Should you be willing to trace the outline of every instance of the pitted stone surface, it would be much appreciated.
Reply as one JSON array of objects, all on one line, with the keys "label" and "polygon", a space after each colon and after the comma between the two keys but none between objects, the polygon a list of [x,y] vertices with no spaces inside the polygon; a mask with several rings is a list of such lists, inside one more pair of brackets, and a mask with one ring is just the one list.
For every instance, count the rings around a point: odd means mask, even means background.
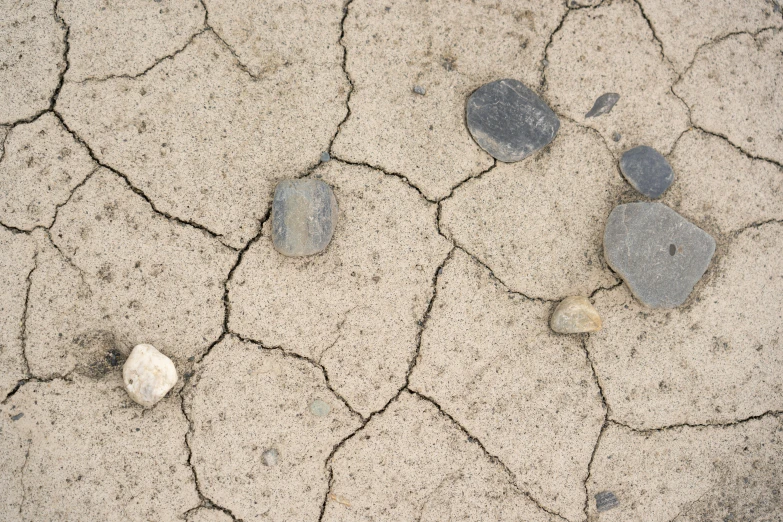
[{"label": "pitted stone surface", "polygon": [[783,292],[783,280],[780,276],[780,259],[783,254],[783,224],[771,223],[755,228],[749,228],[729,243],[727,251],[717,264],[712,275],[689,306],[675,310],[652,310],[639,304],[624,287],[596,294],[595,304],[605,317],[611,317],[600,332],[591,335],[588,344],[607,401],[616,420],[640,429],[646,429],[683,423],[696,424],[727,422],[783,409],[783,363],[779,351],[783,338],[783,306],[777,297]]},{"label": "pitted stone surface", "polygon": [[485,84],[472,93],[466,104],[466,120],[468,128],[473,138],[484,150],[497,159],[504,162],[514,162],[522,160],[550,143],[555,137],[560,126],[560,120],[539,97],[525,85],[514,79],[502,79]]},{"label": "pitted stone surface", "polygon": [[620,169],[627,181],[640,193],[648,198],[657,199],[667,190],[674,180],[674,172],[665,157],[653,148],[641,145],[624,152],[620,160]]},{"label": "pitted stone surface", "polygon": [[[554,36],[548,52],[549,64],[545,71],[547,89],[545,93],[555,111],[599,131],[615,155],[630,147],[645,144],[665,153],[670,151],[679,135],[689,127],[687,108],[669,89],[678,76],[669,64],[661,58],[660,49],[637,4],[632,0],[620,0],[612,2],[605,2],[593,9],[580,9],[570,11],[561,28]],[[597,118],[584,119],[585,108],[591,107],[597,96],[608,91],[618,93],[624,100],[609,113]],[[611,140],[613,133],[621,133],[623,140],[619,142]]]},{"label": "pitted stone surface", "polygon": [[[346,83],[341,74],[314,93],[298,68],[282,68],[274,74],[255,79],[242,70],[229,50],[210,32],[205,32],[170,60],[165,60],[137,79],[118,78],[102,82],[65,83],[57,104],[68,125],[90,145],[100,160],[123,173],[152,200],[157,209],[187,221],[193,221],[220,235],[225,244],[241,247],[257,233],[259,221],[269,208],[273,189],[278,180],[299,174],[318,161],[318,152],[326,149],[337,125],[346,111],[336,91]],[[275,31],[307,31],[310,25],[302,21],[295,28],[279,26]]]},{"label": "pitted stone surface", "polygon": [[332,461],[333,480],[323,517],[323,521],[387,520],[433,522],[445,520],[464,522],[480,520],[524,520],[534,522],[553,522],[560,519],[540,509],[511,483],[508,476],[497,463],[491,461],[476,443],[472,441],[430,403],[404,391],[382,414],[373,418],[363,430],[344,444],[336,453]]},{"label": "pitted stone surface", "polygon": [[318,167],[314,172],[333,188],[340,206],[337,228],[329,248],[320,255],[309,258],[287,258],[274,251],[269,236],[269,223],[265,227],[264,236],[246,251],[229,284],[229,330],[269,346],[276,346],[320,361],[328,370],[332,386],[358,411],[366,415],[383,407],[401,387],[416,345],[416,335],[433,291],[432,281],[437,268],[447,255],[451,245],[436,231],[436,209],[401,180],[370,169],[332,161]]},{"label": "pitted stone surface", "polygon": [[466,183],[442,204],[441,229],[489,266],[497,276],[514,290],[529,296],[560,299],[570,295],[586,295],[599,286],[609,286],[616,281],[603,262],[600,244],[605,222],[613,202],[624,185],[613,159],[597,135],[564,121],[558,137],[545,153],[516,164],[501,164],[480,178]]},{"label": "pitted stone surface", "polygon": [[[761,32],[757,37],[745,34],[734,35],[703,49],[694,61],[693,65],[673,89],[691,108],[691,113],[694,124],[712,132],[725,136],[736,146],[752,155],[770,159],[783,164],[783,105],[773,93],[777,93],[783,83],[783,30],[769,30]],[[749,79],[753,79],[753,88],[748,87]]]},{"label": "pitted stone surface", "polygon": [[604,254],[608,263],[623,279],[636,298],[651,308],[672,308],[682,305],[709,266],[716,247],[715,240],[708,234],[663,204],[642,202],[621,205],[612,210],[607,222],[604,234]]},{"label": "pitted stone surface", "polygon": [[[0,408],[0,450],[12,446],[10,453],[2,452],[4,461],[0,469],[0,487],[4,493],[0,505],[0,519],[12,521],[65,520],[98,520],[114,522],[133,520],[176,520],[182,513],[198,506],[199,502],[184,440],[189,427],[178,398],[163,400],[155,409],[144,412],[127,397],[118,371],[102,381],[84,380],[77,376],[73,382],[58,380],[48,383],[29,382]],[[9,421],[16,412],[25,414],[16,421]],[[7,485],[7,470],[13,474],[11,483]]]},{"label": "pitted stone surface", "polygon": [[482,443],[489,453],[501,459],[515,475],[517,484],[545,507],[571,520],[580,519],[585,501],[583,484],[593,448],[600,432],[604,414],[599,390],[593,378],[589,362],[578,338],[553,334],[548,327],[551,305],[511,294],[483,268],[458,250],[446,265],[438,281],[437,295],[423,336],[419,361],[410,378],[410,387],[433,399],[450,415]]},{"label": "pitted stone surface", "polygon": [[585,114],[585,118],[590,118],[597,117],[610,112],[619,100],[620,96],[618,93],[605,93],[597,98],[591,109]]},{"label": "pitted stone surface", "polygon": [[47,112],[32,123],[18,125],[10,131],[5,142],[4,154],[0,163],[0,222],[24,230],[30,230],[37,226],[50,227],[54,221],[57,208],[68,200],[73,189],[78,185],[97,167],[91,159],[87,150],[72,137],[53,114]]},{"label": "pitted stone surface", "polygon": [[[190,357],[200,355],[221,334],[223,319],[223,281],[235,259],[235,254],[204,232],[171,221],[156,213],[117,176],[102,168],[76,191],[68,204],[60,208],[57,221],[51,231],[52,244],[41,234],[37,268],[33,275],[27,321],[27,354],[33,374],[40,377],[66,374],[75,369],[92,366],[92,357],[102,359],[110,349],[127,355],[134,344],[149,343],[166,352],[181,369]],[[94,340],[103,347],[89,350]]]},{"label": "pitted stone surface", "polygon": [[[360,420],[327,387],[322,371],[307,361],[228,336],[212,349],[199,368],[192,394],[187,402],[193,422],[193,431],[189,439],[193,453],[192,460],[203,493],[219,505],[230,510],[237,519],[283,521],[317,519],[328,485],[328,478],[324,463],[334,446],[360,426]],[[329,416],[317,417],[308,413],[308,404],[317,397],[332,404]],[[264,465],[264,451],[273,444],[282,456],[276,466]]]},{"label": "pitted stone surface", "polygon": [[203,6],[198,0],[160,0],[139,2],[88,0],[59,0],[58,12],[70,29],[68,55],[69,65],[65,81],[79,82],[89,78],[103,78],[114,75],[138,75],[158,61],[184,47],[194,34],[204,27],[205,13]]},{"label": "pitted stone surface", "polygon": [[38,113],[49,108],[51,98],[59,83],[61,72],[67,67],[63,58],[65,29],[58,21],[54,12],[56,2],[43,0],[3,0],[0,4],[0,12],[4,13],[0,19],[0,83],[0,124],[8,124],[33,117]]},{"label": "pitted stone surface", "polygon": [[[471,93],[484,84],[502,78],[515,78],[529,86],[537,86],[540,80],[540,65],[550,35],[567,8],[561,2],[544,4],[530,0],[523,0],[507,4],[486,0],[468,2],[403,0],[387,6],[372,2],[355,2],[349,6],[343,42],[348,50],[346,66],[354,87],[350,100],[351,115],[341,127],[333,146],[334,155],[351,161],[364,162],[405,176],[430,199],[445,197],[460,182],[489,168],[493,161],[472,139],[465,125],[465,103]],[[412,85],[426,86],[426,97],[412,92]]]},{"label": "pitted stone surface", "polygon": [[322,251],[328,246],[336,226],[338,211],[338,205],[331,187],[322,181],[315,179],[282,180],[276,187],[272,207],[272,218],[271,234],[274,247],[281,254],[291,257],[312,255]]},{"label": "pitted stone surface", "polygon": [[23,353],[25,332],[23,330],[25,307],[28,285],[28,276],[35,266],[35,242],[25,234],[13,233],[0,225],[0,402],[15,387],[18,381],[26,377],[26,367]]},{"label": "pitted stone surface", "polygon": [[598,514],[594,502],[589,505],[588,520],[615,522],[634,520],[657,522],[679,521],[698,522],[707,520],[734,521],[772,521],[779,517],[782,506],[780,485],[783,480],[783,421],[780,417],[771,416],[729,427],[686,427],[650,433],[637,433],[617,425],[610,425],[603,434],[594,458],[587,487],[591,497],[601,490],[611,490],[618,496],[619,506]]}]

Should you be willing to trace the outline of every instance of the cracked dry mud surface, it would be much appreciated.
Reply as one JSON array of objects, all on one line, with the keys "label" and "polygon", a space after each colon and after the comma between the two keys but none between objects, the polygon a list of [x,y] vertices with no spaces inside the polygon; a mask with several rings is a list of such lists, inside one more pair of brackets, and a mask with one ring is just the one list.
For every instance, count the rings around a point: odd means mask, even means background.
[{"label": "cracked dry mud surface", "polygon": [[[783,13],[776,0],[572,0],[544,3],[529,1],[193,1],[0,0],[0,521],[47,520],[276,521],[774,521],[783,519],[783,136],[779,89],[783,78]],[[637,144],[653,146],[667,157],[676,179],[660,200],[714,237],[718,248],[709,269],[682,308],[655,311],[640,304],[604,260],[602,239],[607,216],[617,204],[643,200],[621,177],[617,159]],[[561,119],[554,142],[519,163],[497,162],[474,143],[465,125],[465,99],[485,82],[514,77],[535,91]],[[306,258],[285,258],[272,247],[270,205],[277,181],[307,176],[330,184],[339,206],[335,237],[322,253]],[[149,342],[174,361],[180,381],[158,405],[145,411],[123,389],[122,366],[133,345]],[[549,317],[559,300],[570,295],[587,295],[602,317],[601,332],[562,336],[549,330]],[[585,119],[596,98],[609,91],[621,95],[611,113]]]}]

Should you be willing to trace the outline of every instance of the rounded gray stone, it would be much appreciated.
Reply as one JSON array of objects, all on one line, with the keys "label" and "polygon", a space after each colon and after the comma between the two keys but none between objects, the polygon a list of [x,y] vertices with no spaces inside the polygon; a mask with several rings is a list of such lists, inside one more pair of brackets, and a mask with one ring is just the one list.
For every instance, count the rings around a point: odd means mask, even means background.
[{"label": "rounded gray stone", "polygon": [[319,417],[323,417],[329,414],[331,408],[329,404],[320,399],[316,399],[309,404],[309,409],[312,415]]},{"label": "rounded gray stone", "polygon": [[291,257],[312,255],[322,251],[328,246],[336,226],[338,211],[336,199],[330,186],[318,179],[294,179],[280,181],[275,190],[272,208],[272,239],[275,249],[282,254]]},{"label": "rounded gray stone", "polygon": [[620,168],[623,175],[634,188],[643,195],[653,199],[659,198],[668,188],[674,180],[674,173],[666,158],[654,149],[648,146],[638,146],[623,153],[620,162]]},{"label": "rounded gray stone", "polygon": [[614,208],[610,214],[604,233],[604,254],[608,263],[623,279],[637,299],[646,305],[655,308],[673,308],[683,304],[708,267],[716,247],[715,240],[708,234],[663,204],[655,202],[639,202],[620,205]]},{"label": "rounded gray stone", "polygon": [[606,93],[598,97],[590,111],[586,113],[585,118],[593,118],[610,112],[618,101],[621,96],[617,93]]},{"label": "rounded gray stone", "polygon": [[479,146],[495,158],[504,162],[515,162],[521,160],[547,145],[554,139],[559,129],[560,123],[556,115],[535,93],[520,82],[513,79],[504,79],[487,83],[475,91],[468,99],[466,111],[467,126],[473,138]]},{"label": "rounded gray stone", "polygon": [[265,450],[262,454],[262,463],[266,466],[270,467],[275,466],[278,462],[279,457],[279,453],[277,449],[273,448]]}]

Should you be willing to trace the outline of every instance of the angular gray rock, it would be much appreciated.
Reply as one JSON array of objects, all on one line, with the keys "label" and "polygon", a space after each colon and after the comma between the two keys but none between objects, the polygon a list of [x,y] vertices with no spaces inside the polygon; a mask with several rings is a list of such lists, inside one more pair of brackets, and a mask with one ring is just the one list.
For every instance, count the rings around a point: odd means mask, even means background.
[{"label": "angular gray rock", "polygon": [[636,190],[645,196],[654,199],[660,197],[674,181],[674,173],[666,158],[656,150],[648,146],[638,146],[623,153],[620,162],[620,168],[623,175]]},{"label": "angular gray rock", "polygon": [[620,205],[613,209],[608,219],[604,234],[604,254],[607,262],[624,280],[636,298],[646,305],[655,308],[672,308],[681,305],[687,298],[708,267],[716,247],[715,240],[708,234],[663,204],[655,202],[639,202]]},{"label": "angular gray rock", "polygon": [[322,251],[327,247],[332,237],[336,224],[338,211],[337,202],[331,187],[322,181],[315,179],[282,180],[276,187],[272,207],[272,239],[275,249],[282,254],[291,257],[312,255]]},{"label": "angular gray rock", "polygon": [[504,162],[515,162],[521,160],[547,145],[553,140],[559,130],[560,124],[558,117],[535,93],[519,81],[512,79],[504,79],[487,83],[475,91],[469,98],[467,104],[467,126],[473,138],[479,146],[495,158]]},{"label": "angular gray rock", "polygon": [[617,93],[606,93],[597,98],[590,111],[586,113],[585,118],[590,118],[609,113],[618,101],[621,96]]}]

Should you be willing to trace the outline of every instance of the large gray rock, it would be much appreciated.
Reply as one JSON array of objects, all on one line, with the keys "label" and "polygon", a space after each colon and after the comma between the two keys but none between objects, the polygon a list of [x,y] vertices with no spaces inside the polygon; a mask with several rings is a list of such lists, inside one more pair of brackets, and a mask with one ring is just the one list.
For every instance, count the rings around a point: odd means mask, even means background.
[{"label": "large gray rock", "polygon": [[660,197],[674,181],[674,173],[666,158],[656,150],[648,146],[638,146],[623,153],[620,162],[620,168],[623,175],[636,190],[645,196],[654,199]]},{"label": "large gray rock", "polygon": [[515,162],[521,160],[547,145],[554,139],[560,126],[559,118],[536,94],[520,82],[513,79],[504,79],[488,83],[476,90],[469,98],[467,104],[467,126],[473,138],[479,146],[495,158],[504,162]]},{"label": "large gray rock", "polygon": [[614,208],[609,217],[604,234],[604,252],[607,262],[624,280],[636,298],[646,305],[655,308],[673,308],[682,304],[706,270],[714,253],[716,244],[711,236],[663,204],[640,202],[621,205]]},{"label": "large gray rock", "polygon": [[311,255],[322,251],[327,247],[331,239],[336,225],[338,210],[336,199],[330,186],[320,180],[314,179],[282,180],[276,187],[272,207],[272,239],[275,249],[282,254],[290,257]]}]

